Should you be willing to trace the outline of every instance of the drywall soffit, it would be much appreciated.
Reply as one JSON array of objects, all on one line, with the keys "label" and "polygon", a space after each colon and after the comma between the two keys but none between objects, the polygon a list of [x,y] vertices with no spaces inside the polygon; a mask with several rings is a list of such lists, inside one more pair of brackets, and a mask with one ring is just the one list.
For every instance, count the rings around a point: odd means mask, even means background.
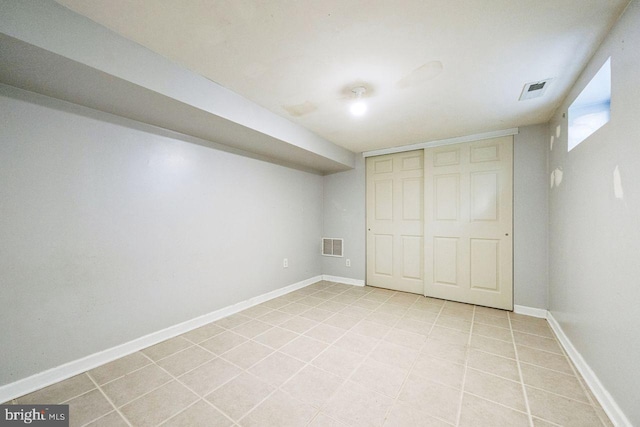
[{"label": "drywall soffit", "polygon": [[[156,54],[130,42],[63,8],[55,6],[50,10],[42,7],[45,3],[22,3],[5,11],[11,16],[0,19],[0,50],[2,57],[0,69],[0,82],[9,85],[201,139],[214,149],[222,145],[230,147],[230,151],[279,164],[322,174],[334,173],[354,168],[355,154],[324,139],[295,124],[280,117],[228,90],[172,63]],[[22,25],[20,20],[45,18],[47,15],[50,23],[42,31],[55,31],[47,37],[34,30],[34,23]],[[56,40],[67,36],[55,32],[57,28],[66,28],[77,37],[83,34],[92,42],[79,42],[68,48],[72,40]],[[108,61],[106,56],[114,54],[105,50],[104,57],[92,51],[91,45],[101,45],[111,45],[120,54]],[[158,85],[158,75],[167,77]],[[114,66],[113,61],[122,61]]]}]

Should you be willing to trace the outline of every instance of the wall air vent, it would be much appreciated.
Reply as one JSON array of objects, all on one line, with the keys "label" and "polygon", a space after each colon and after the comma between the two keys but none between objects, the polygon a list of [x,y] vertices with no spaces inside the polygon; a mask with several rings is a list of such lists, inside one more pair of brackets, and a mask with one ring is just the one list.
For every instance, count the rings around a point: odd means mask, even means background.
[{"label": "wall air vent", "polygon": [[339,238],[322,238],[322,255],[326,256],[343,257],[343,239]]},{"label": "wall air vent", "polygon": [[521,94],[519,100],[524,100],[536,98],[540,97],[544,94],[552,79],[547,79],[540,81],[532,82],[525,84],[525,85]]}]

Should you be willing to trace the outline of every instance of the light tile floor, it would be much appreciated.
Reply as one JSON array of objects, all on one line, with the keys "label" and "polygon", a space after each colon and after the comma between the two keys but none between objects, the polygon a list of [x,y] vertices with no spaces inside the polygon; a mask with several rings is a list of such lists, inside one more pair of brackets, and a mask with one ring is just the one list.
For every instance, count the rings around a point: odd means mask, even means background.
[{"label": "light tile floor", "polygon": [[82,374],[17,399],[12,403],[69,403],[72,426],[392,426],[607,426],[612,425],[566,356],[545,320],[488,308],[445,301],[370,287],[362,288],[328,282],[319,282],[148,348]]}]

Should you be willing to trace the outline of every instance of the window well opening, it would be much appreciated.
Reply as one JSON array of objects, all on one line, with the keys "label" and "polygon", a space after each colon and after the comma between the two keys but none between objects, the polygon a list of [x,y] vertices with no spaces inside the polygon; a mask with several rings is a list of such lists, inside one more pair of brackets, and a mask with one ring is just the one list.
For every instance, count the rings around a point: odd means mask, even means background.
[{"label": "window well opening", "polygon": [[611,58],[608,59],[570,106],[568,110],[568,151],[570,151],[604,125],[610,120],[611,86],[611,68],[610,64]]}]

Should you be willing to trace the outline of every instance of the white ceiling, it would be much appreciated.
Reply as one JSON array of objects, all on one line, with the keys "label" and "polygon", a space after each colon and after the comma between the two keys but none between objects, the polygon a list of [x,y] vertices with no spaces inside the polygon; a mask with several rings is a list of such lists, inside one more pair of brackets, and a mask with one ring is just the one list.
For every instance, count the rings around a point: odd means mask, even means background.
[{"label": "white ceiling", "polygon": [[[61,4],[186,67],[345,148],[358,152],[546,122],[612,25],[630,0],[404,0],[399,2],[330,0],[307,1],[293,0],[250,1],[246,0],[55,0]],[[542,98],[518,102],[524,83],[550,78],[554,79]],[[369,112],[357,119],[347,111],[352,98],[351,87],[365,86]]]}]

